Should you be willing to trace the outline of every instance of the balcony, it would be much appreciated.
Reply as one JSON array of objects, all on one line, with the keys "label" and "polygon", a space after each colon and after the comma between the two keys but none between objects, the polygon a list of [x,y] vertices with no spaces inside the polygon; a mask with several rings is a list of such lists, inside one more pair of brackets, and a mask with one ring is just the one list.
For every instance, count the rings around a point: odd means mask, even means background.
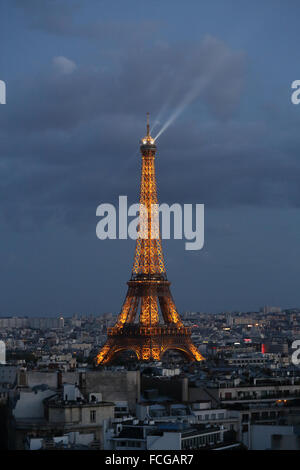
[{"label": "balcony", "polygon": [[177,327],[172,325],[168,326],[169,325],[146,326],[136,325],[134,324],[130,325],[126,324],[121,328],[115,327],[111,327],[107,329],[107,335],[110,336],[140,336],[162,336],[171,335],[169,336],[179,335],[190,336],[192,331],[191,327]]}]

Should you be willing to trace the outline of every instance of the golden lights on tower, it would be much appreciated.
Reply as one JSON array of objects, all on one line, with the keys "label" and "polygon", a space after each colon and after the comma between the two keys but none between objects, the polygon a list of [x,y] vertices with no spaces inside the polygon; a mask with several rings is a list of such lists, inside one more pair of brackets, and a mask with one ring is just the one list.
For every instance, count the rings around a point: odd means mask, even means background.
[{"label": "golden lights on tower", "polygon": [[141,141],[142,166],[140,192],[140,203],[146,210],[140,210],[140,227],[147,227],[147,233],[137,239],[131,278],[128,282],[128,289],[126,297],[116,323],[113,327],[108,329],[108,339],[96,358],[97,364],[105,364],[111,361],[114,355],[123,350],[134,350],[138,360],[160,360],[167,349],[180,350],[190,361],[202,361],[203,357],[191,340],[191,328],[185,327],[181,320],[170,291],[170,283],[167,278],[159,230],[159,224],[156,209],[158,212],[158,202],[155,170],[156,142],[150,135],[149,114],[147,112],[147,134]]}]

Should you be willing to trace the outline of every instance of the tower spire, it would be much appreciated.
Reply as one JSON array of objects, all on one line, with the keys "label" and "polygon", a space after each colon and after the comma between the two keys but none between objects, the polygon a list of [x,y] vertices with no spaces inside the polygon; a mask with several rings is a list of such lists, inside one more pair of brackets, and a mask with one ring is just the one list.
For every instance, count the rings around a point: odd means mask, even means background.
[{"label": "tower spire", "polygon": [[150,132],[149,117],[149,112],[147,112],[147,137],[150,137]]}]

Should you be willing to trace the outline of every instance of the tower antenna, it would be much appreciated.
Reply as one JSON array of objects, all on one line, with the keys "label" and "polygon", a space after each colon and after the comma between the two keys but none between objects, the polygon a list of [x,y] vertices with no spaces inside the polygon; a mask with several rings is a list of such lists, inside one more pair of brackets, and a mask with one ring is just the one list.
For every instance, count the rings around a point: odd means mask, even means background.
[{"label": "tower antenna", "polygon": [[150,131],[149,118],[149,112],[147,112],[147,137],[151,136],[150,135]]}]

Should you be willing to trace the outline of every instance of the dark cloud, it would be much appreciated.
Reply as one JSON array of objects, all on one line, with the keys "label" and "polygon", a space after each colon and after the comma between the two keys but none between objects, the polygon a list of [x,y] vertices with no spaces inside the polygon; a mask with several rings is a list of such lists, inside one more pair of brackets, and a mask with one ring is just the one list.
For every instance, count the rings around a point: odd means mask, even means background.
[{"label": "dark cloud", "polygon": [[[2,122],[4,128],[17,126],[25,131],[42,131],[52,129],[65,130],[98,117],[104,117],[120,113],[128,117],[144,114],[146,108],[156,112],[165,105],[167,113],[172,113],[188,93],[193,90],[194,97],[193,101],[201,99],[211,113],[218,118],[230,118],[237,108],[241,96],[244,78],[244,54],[232,51],[220,40],[207,36],[200,43],[194,44],[178,43],[170,45],[157,43],[150,48],[143,46],[124,52],[124,56],[115,63],[111,63],[109,67],[98,63],[88,68],[77,65],[73,62],[74,69],[73,73],[60,73],[55,66],[23,84],[18,83],[14,93],[15,106],[9,110]],[[125,119],[122,124],[126,127]]]},{"label": "dark cloud", "polygon": [[[59,0],[45,0],[42,2],[38,0],[14,0],[15,6],[22,10],[25,19],[28,26],[31,30],[35,30],[57,36],[96,40],[102,40],[120,44],[125,41],[133,43],[142,39],[146,39],[156,32],[158,27],[158,23],[151,21],[142,21],[137,24],[136,22],[123,20],[116,20],[106,21],[98,19],[86,23],[82,23],[75,20],[76,13],[82,9],[87,4],[82,0],[71,0],[63,2]],[[100,9],[101,14],[101,2],[97,2]]]},{"label": "dark cloud", "polygon": [[[116,201],[119,194],[127,194],[133,203],[137,198],[139,170],[138,137],[143,136],[145,111],[150,109],[152,117],[161,113],[160,121],[171,115],[190,92],[193,96],[190,102],[191,108],[159,138],[158,175],[161,199],[167,202],[201,202],[213,207],[240,205],[279,204],[299,205],[299,193],[297,181],[300,168],[294,156],[299,144],[298,134],[290,130],[288,137],[279,131],[276,142],[270,146],[270,128],[268,124],[268,105],[260,121],[240,121],[236,119],[244,90],[246,59],[244,53],[230,49],[223,41],[208,35],[196,43],[179,42],[170,44],[157,40],[150,48],[142,44],[134,49],[125,49],[122,58],[109,64],[98,63],[83,67],[72,58],[61,56],[36,76],[11,84],[13,101],[0,118],[3,171],[8,177],[2,179],[1,188],[3,213],[10,222],[15,216],[19,223],[37,218],[44,222],[52,217],[64,223],[82,225],[94,219],[96,206],[101,202]],[[295,143],[286,159],[285,140]],[[39,17],[44,16],[34,2],[30,5]],[[72,15],[72,7],[62,13],[62,19]]]},{"label": "dark cloud", "polygon": [[[231,92],[232,81],[242,81],[244,59],[242,54],[231,51],[220,41],[208,36],[203,41],[190,47],[190,55],[186,56],[186,44],[169,45],[159,43],[149,49],[137,48],[126,55],[122,60],[109,68],[97,67],[84,68],[67,58],[68,69],[57,67],[57,60],[38,76],[12,85],[14,101],[0,120],[2,137],[0,146],[9,177],[2,182],[3,204],[13,201],[22,207],[26,200],[29,208],[35,201],[48,207],[58,205],[72,211],[74,206],[85,205],[94,212],[96,204],[119,193],[129,194],[133,199],[136,189],[138,159],[131,158],[137,147],[138,138],[144,131],[145,110],[158,111],[168,95],[168,113],[172,112],[176,104],[198,80],[209,84],[198,94],[203,97],[210,85],[207,76],[216,80],[220,69],[224,71],[223,85],[220,94],[224,93],[222,115],[230,114],[239,101],[240,91],[237,86],[235,95]],[[206,96],[206,106],[214,114],[216,106],[213,94],[210,101]],[[183,138],[189,128],[189,124],[182,133]],[[233,63],[233,73],[228,73]],[[152,75],[157,78],[149,80]],[[216,64],[222,64],[217,69]]]},{"label": "dark cloud", "polygon": [[22,10],[30,28],[40,30],[46,31],[50,33],[61,34],[68,34],[72,31],[73,25],[73,14],[83,3],[76,0],[72,2],[68,1],[63,2],[56,0],[46,0],[42,2],[38,0],[26,0],[25,2],[22,0],[14,0],[15,5]]},{"label": "dark cloud", "polygon": [[152,124],[158,117],[155,133],[180,110],[179,116],[158,139],[157,170],[160,202],[205,203],[205,247],[198,252],[186,252],[182,240],[163,242],[168,271],[178,308],[200,310],[257,308],[260,304],[298,305],[299,239],[299,108],[290,102],[290,83],[299,77],[296,63],[299,28],[295,11],[279,1],[272,10],[261,2],[234,2],[233,9],[224,1],[205,2],[143,1],[15,0],[4,4],[0,31],[5,45],[2,57],[1,79],[7,81],[8,103],[0,108],[0,212],[1,242],[0,246],[2,299],[2,313],[98,312],[119,310],[126,287],[124,282],[130,275],[134,244],[133,240],[99,241],[95,235],[97,205],[102,202],[117,203],[118,195],[128,194],[130,203],[136,201],[139,192],[140,160],[137,140],[145,134],[145,111],[150,111]]}]

